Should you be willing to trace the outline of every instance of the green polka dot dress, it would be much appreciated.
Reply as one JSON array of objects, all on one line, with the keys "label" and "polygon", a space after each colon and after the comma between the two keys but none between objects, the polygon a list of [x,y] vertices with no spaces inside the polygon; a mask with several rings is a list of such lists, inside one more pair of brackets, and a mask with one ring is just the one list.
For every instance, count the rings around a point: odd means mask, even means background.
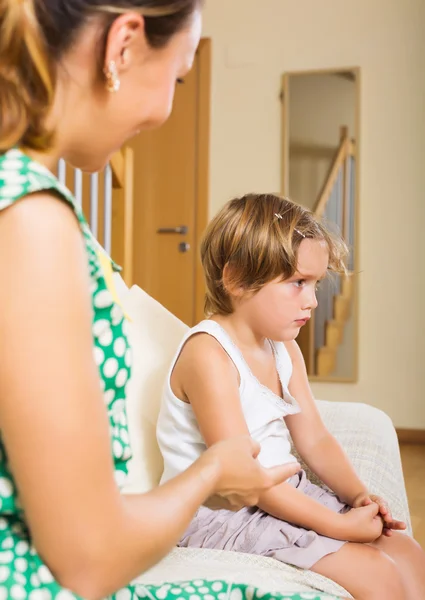
[{"label": "green polka dot dress", "polygon": [[[127,322],[122,309],[114,300],[113,294],[109,291],[99,255],[102,251],[93,237],[81,211],[71,194],[47,169],[18,150],[14,149],[0,156],[0,212],[24,196],[35,192],[50,190],[70,204],[73,208],[80,224],[85,244],[91,288],[93,323],[92,327],[94,360],[99,370],[99,381],[109,418],[111,447],[117,483],[120,487],[124,483],[131,454],[125,407],[126,386],[130,376],[131,354],[127,338]],[[77,596],[57,583],[33,546],[2,440],[0,423],[0,600],[75,600]],[[219,581],[199,580],[185,583],[165,584],[159,587],[142,585],[130,585],[111,596],[111,600],[219,600],[294,599],[308,598],[312,600],[321,598],[315,594],[285,595],[265,593],[247,586]]]}]

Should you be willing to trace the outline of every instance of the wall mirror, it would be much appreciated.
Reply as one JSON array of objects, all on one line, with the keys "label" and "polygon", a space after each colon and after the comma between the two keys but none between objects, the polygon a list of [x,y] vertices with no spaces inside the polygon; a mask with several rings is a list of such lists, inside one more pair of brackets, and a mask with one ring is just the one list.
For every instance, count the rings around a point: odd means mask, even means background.
[{"label": "wall mirror", "polygon": [[298,341],[305,359],[310,380],[323,381],[356,382],[357,378],[357,331],[358,327],[357,300],[358,213],[360,74],[358,67],[345,69],[285,73],[282,78],[282,141],[281,186],[283,195],[308,208],[324,219],[330,227],[341,232],[350,249],[347,265],[348,275],[343,277],[330,277],[322,283],[318,291],[319,305],[308,324],[301,330]]}]

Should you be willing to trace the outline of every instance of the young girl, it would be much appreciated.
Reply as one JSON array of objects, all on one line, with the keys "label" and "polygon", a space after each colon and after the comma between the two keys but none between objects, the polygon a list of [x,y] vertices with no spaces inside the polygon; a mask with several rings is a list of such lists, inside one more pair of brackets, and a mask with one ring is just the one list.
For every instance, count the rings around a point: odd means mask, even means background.
[{"label": "young girl", "polygon": [[262,445],[259,460],[265,467],[292,460],[289,433],[302,459],[335,494],[309,482],[304,471],[261,495],[257,507],[237,511],[200,509],[180,542],[180,546],[224,549],[263,555],[327,576],[345,588],[358,600],[393,600],[425,598],[425,555],[413,539],[396,531],[406,528],[404,523],[394,520],[384,500],[370,494],[357,476],[340,446],[323,424],[310,389],[303,358],[295,339],[317,305],[316,287],[329,271],[344,272],[345,245],[325,229],[310,212],[287,200],[271,195],[250,195],[230,201],[212,221],[204,237],[201,254],[207,284],[206,311],[209,317],[187,333],[176,356],[164,393],[157,434],[164,460],[164,482],[182,472],[210,445],[231,436],[249,434]]}]

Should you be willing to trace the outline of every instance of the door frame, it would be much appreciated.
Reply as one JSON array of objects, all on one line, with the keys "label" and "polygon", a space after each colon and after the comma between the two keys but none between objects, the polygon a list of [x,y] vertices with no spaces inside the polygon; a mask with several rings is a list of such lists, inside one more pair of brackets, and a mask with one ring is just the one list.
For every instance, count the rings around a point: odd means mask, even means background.
[{"label": "door frame", "polygon": [[199,72],[198,87],[198,100],[196,144],[197,153],[195,172],[196,184],[195,217],[195,250],[196,254],[194,280],[194,312],[195,322],[202,320],[204,316],[205,286],[203,270],[200,258],[200,242],[208,222],[209,212],[209,184],[210,162],[210,124],[211,102],[211,38],[202,38],[197,51]]}]

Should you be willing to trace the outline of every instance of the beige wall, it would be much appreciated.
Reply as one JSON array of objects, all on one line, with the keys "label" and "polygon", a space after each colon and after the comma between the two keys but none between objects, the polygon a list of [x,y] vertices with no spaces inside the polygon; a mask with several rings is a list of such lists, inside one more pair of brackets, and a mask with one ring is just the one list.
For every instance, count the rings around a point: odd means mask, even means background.
[{"label": "beige wall", "polygon": [[425,428],[425,40],[425,2],[421,0],[297,0],[206,0],[204,33],[213,38],[213,68],[211,184],[211,212],[216,211],[230,196],[250,191],[275,191],[280,189],[280,107],[278,99],[281,72],[295,70],[359,65],[362,69],[360,260],[360,348],[359,383],[350,385],[324,384],[313,386],[317,398],[367,402],[387,411],[398,427]]}]

